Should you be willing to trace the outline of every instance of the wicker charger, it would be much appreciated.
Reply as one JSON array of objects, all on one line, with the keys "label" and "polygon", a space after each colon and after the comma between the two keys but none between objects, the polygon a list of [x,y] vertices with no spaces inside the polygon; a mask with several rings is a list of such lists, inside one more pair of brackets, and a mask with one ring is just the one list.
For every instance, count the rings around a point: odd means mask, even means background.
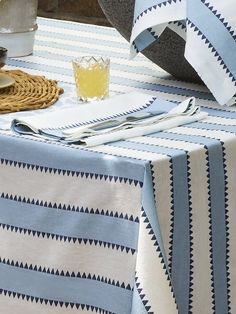
[{"label": "wicker charger", "polygon": [[9,75],[15,79],[15,82],[12,86],[0,89],[0,114],[20,111],[27,110],[43,109],[48,107],[55,103],[58,99],[59,95],[63,93],[63,89],[58,86],[56,81],[45,78],[47,77],[41,76],[31,75],[22,71],[18,70],[14,70],[8,71],[1,70],[0,73]]}]

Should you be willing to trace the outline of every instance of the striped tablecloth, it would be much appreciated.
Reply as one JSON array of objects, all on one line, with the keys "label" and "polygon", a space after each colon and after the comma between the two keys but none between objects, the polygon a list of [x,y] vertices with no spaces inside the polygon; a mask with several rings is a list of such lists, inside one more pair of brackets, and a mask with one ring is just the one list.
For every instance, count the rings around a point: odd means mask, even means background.
[{"label": "striped tablecloth", "polygon": [[144,91],[168,100],[179,101],[194,95],[198,103],[210,114],[206,120],[150,135],[86,149],[16,135],[7,130],[3,130],[12,119],[25,113],[6,115],[0,117],[0,212],[0,313],[9,314],[115,313],[124,314],[156,313],[160,314],[215,313],[219,314],[236,313],[236,249],[236,199],[235,195],[236,177],[236,108],[219,107],[205,87],[178,81],[141,56],[129,61],[129,45],[114,29],[46,19],[39,19],[34,55],[22,58],[15,58],[8,61],[8,69],[20,68],[33,74],[42,74],[59,81],[66,91],[56,105],[47,110],[77,105],[71,63],[72,57],[95,53],[111,57],[111,95],[135,90]]}]

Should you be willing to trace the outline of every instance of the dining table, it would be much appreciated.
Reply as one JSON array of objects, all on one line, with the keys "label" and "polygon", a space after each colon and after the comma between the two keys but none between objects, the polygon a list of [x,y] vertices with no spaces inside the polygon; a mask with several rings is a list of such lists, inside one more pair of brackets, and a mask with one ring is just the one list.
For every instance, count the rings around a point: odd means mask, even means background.
[{"label": "dining table", "polygon": [[[181,81],[171,76],[141,54],[131,61],[129,54],[130,45],[114,28],[46,18],[39,18],[33,54],[28,56],[8,58],[5,70],[21,70],[33,75],[42,75],[57,82],[64,92],[56,103],[47,109],[17,112],[0,115],[0,314],[73,314],[78,313],[159,314],[190,313],[219,314],[236,313],[236,199],[236,107],[220,106],[204,85]],[[203,120],[146,135],[89,147],[55,141],[33,136],[16,134],[10,127],[13,119],[87,105],[77,101],[75,85],[71,60],[86,55],[99,55],[110,58],[110,97],[133,92],[145,93],[157,99],[160,110],[165,110],[193,96],[203,112],[209,115]]]}]

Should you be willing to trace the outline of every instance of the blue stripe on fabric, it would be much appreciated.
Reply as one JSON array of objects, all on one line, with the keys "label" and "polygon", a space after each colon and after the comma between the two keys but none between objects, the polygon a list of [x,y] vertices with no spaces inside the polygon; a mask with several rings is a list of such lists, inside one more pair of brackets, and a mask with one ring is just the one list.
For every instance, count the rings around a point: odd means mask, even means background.
[{"label": "blue stripe on fabric", "polygon": [[145,144],[136,142],[132,142],[132,141],[127,140],[125,141],[120,141],[114,142],[110,144],[107,144],[105,145],[117,147],[126,148],[134,150],[138,150],[142,151],[149,152],[166,155],[172,157],[170,156],[178,155],[179,151],[178,149],[162,147],[160,146]]},{"label": "blue stripe on fabric", "polygon": [[156,41],[156,38],[149,32],[151,31],[145,30],[136,38],[134,42],[136,47],[137,47],[138,51],[142,51],[143,50],[148,46],[155,41]]},{"label": "blue stripe on fabric", "polygon": [[[137,150],[163,154],[172,157],[173,171],[174,197],[174,230],[173,241],[172,278],[173,286],[180,312],[183,313],[188,313],[189,285],[190,261],[190,246],[189,223],[189,204],[187,172],[187,162],[186,153],[181,150],[145,144],[125,141],[127,142],[118,142],[111,144],[113,146],[124,147]],[[148,207],[148,204],[145,204],[145,211]],[[151,217],[151,219],[157,220],[155,217]],[[163,246],[160,247],[163,251]]]},{"label": "blue stripe on fabric", "polygon": [[223,110],[225,109],[223,108],[219,109],[215,109],[209,108],[204,107],[203,110],[205,112],[209,113],[210,116],[226,118],[233,119],[231,120],[236,119],[236,112],[230,111]]},{"label": "blue stripe on fabric", "polygon": [[0,145],[1,149],[0,154],[0,158],[3,158],[15,161],[23,162],[35,165],[39,165],[56,169],[64,169],[72,171],[80,171],[90,173],[94,173],[122,177],[140,181],[142,182],[144,177],[145,162],[126,157],[108,156],[104,154],[88,151],[78,148],[57,144],[40,142],[32,139],[26,139],[19,136],[0,135]]},{"label": "blue stripe on fabric", "polygon": [[[78,52],[79,53],[83,53],[82,52],[86,55],[90,55],[94,54],[94,48],[82,47],[82,45],[80,46],[76,46],[72,44],[64,44],[56,42],[49,42],[41,40],[37,40],[36,44],[39,45],[46,47],[54,48],[59,49],[65,51],[74,52],[74,57],[76,57]],[[128,60],[128,57],[126,52],[122,52],[110,51],[109,49],[103,50],[105,49],[99,49],[99,45],[96,42],[94,38],[93,40],[92,38],[91,43],[95,43],[97,44],[96,50],[96,54],[99,55],[111,57]],[[70,56],[71,60],[73,59],[72,55],[71,57]],[[35,52],[37,56],[37,49]],[[89,43],[89,38],[88,40],[86,39]],[[100,39],[99,42],[100,44]]]},{"label": "blue stripe on fabric", "polygon": [[147,310],[145,309],[144,305],[141,300],[141,298],[137,290],[137,288],[135,284],[133,292],[132,305],[132,309],[130,314],[147,314]]},{"label": "blue stripe on fabric", "polygon": [[[167,86],[159,84],[151,83],[141,82],[126,78],[124,79],[119,77],[111,76],[111,83],[121,85],[125,85],[131,87],[135,87],[141,89],[148,90],[157,91],[169,94],[179,95],[192,97],[193,96],[197,98],[208,100],[214,100],[213,96],[207,92],[202,92],[171,86]],[[42,65],[34,63],[29,63],[22,60],[9,60],[8,63],[9,65],[22,67],[42,71]],[[58,74],[67,75],[73,77],[72,69],[62,68],[54,66],[48,65],[43,65],[45,71]]]},{"label": "blue stripe on fabric", "polygon": [[181,141],[193,143],[201,145],[209,146],[214,145],[218,143],[218,140],[213,139],[202,136],[194,135],[181,134],[164,131],[158,133],[150,135],[147,135],[147,137],[152,137],[166,139]]},{"label": "blue stripe on fabric", "polygon": [[223,131],[232,133],[236,133],[236,126],[234,125],[230,125],[214,124],[203,122],[193,122],[195,123],[186,124],[185,127],[190,128],[194,128],[203,129],[212,130]]},{"label": "blue stripe on fabric", "polygon": [[227,245],[226,240],[226,232],[225,209],[225,181],[223,162],[223,158],[222,145],[218,140],[218,143],[209,147],[208,146],[209,161],[210,183],[211,212],[212,233],[213,254],[213,265],[214,287],[215,309],[215,313],[228,313],[227,287],[226,256]]},{"label": "blue stripe on fabric", "polygon": [[128,220],[111,217],[110,216],[82,213],[78,212],[61,210],[28,204],[0,198],[0,219],[1,223],[27,229],[47,233],[61,235],[74,238],[87,239],[92,239],[121,245],[130,248],[136,249],[139,225],[136,223]]},{"label": "blue stripe on fabric", "polygon": [[136,20],[138,16],[144,12],[146,10],[164,2],[166,2],[166,0],[144,0],[146,1],[140,0],[136,0],[135,2],[134,19]]},{"label": "blue stripe on fabric", "polygon": [[173,175],[174,208],[173,244],[171,272],[175,295],[180,313],[188,313],[189,305],[189,292],[190,280],[189,276],[190,272],[190,241],[189,210],[189,199],[187,165],[187,157],[185,152],[181,152],[177,155],[172,155]]},{"label": "blue stripe on fabric", "polygon": [[[210,42],[219,54],[224,61],[227,67],[236,78],[236,64],[235,60],[236,50],[236,43],[227,29],[224,25],[210,9],[204,4],[199,0],[189,0],[188,6],[188,17],[198,28],[206,37]],[[200,35],[198,40],[203,40]]]},{"label": "blue stripe on fabric", "polygon": [[[71,33],[68,37],[68,34],[58,33],[48,31],[38,30],[37,32],[37,36],[42,36],[46,38],[60,39],[65,40],[75,41],[77,43],[86,43],[97,44],[99,49],[99,46],[101,46],[109,48],[120,48],[127,49],[126,55],[127,54],[128,55],[129,44],[125,42],[125,43],[114,41],[113,41],[106,39],[95,38],[85,37],[77,35],[72,35]],[[38,37],[36,37],[36,39],[35,44],[39,44],[45,40],[42,39],[38,39]],[[45,42],[44,46],[50,46],[51,48],[51,44],[56,42],[50,42],[46,41]],[[69,43],[63,43],[64,49],[68,47],[68,44]],[[71,46],[75,49],[79,47],[77,46],[73,46],[72,43],[69,47]],[[77,31],[81,31],[79,27]],[[89,48],[87,46],[87,54]],[[97,50],[96,48],[96,52],[97,54]],[[103,52],[104,54],[104,50],[102,50]]]},{"label": "blue stripe on fabric", "polygon": [[132,291],[131,291],[97,281],[81,278],[76,278],[61,276],[57,276],[15,267],[0,263],[0,287],[3,289],[20,293],[45,299],[91,305],[116,313],[120,313],[129,314],[131,310],[132,295]]},{"label": "blue stripe on fabric", "polygon": [[72,22],[55,19],[42,18],[38,17],[37,19],[39,24],[39,28],[40,30],[40,25],[44,25],[46,26],[60,28],[62,29],[78,31],[79,30],[85,32],[91,32],[89,33],[96,32],[97,34],[98,30],[100,34],[104,34],[113,36],[119,38],[121,38],[118,32],[112,27],[103,27],[90,24]]}]

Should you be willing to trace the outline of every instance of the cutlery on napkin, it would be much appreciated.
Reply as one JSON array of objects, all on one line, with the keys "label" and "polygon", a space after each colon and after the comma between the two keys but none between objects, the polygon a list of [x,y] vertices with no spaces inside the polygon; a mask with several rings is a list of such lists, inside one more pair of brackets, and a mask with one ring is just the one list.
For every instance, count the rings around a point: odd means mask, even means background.
[{"label": "cutlery on napkin", "polygon": [[[71,142],[76,142],[81,145],[88,147],[96,146],[111,142],[142,136],[173,128],[193,122],[201,120],[207,117],[208,114],[204,112],[200,112],[199,107],[193,106],[195,107],[193,111],[188,113],[180,112],[175,114],[173,113],[162,114],[159,116],[153,118],[147,118],[145,122],[143,120],[141,123],[127,127],[123,127],[113,130],[108,129],[94,134],[79,134],[79,136],[72,136],[67,138],[66,141]],[[192,103],[195,102],[194,98],[191,98],[187,101]],[[183,105],[182,102],[179,106]]]},{"label": "cutlery on napkin", "polygon": [[58,111],[12,120],[12,129],[19,134],[25,134],[34,136],[53,141],[58,141],[90,147],[114,141],[145,135],[203,119],[208,115],[204,112],[200,112],[200,108],[195,103],[195,98],[189,98],[178,105],[170,104],[174,107],[166,113],[159,109],[157,104],[163,101],[149,95],[140,93],[130,93],[113,97],[104,101],[94,102],[73,108],[67,109],[62,109]]}]

